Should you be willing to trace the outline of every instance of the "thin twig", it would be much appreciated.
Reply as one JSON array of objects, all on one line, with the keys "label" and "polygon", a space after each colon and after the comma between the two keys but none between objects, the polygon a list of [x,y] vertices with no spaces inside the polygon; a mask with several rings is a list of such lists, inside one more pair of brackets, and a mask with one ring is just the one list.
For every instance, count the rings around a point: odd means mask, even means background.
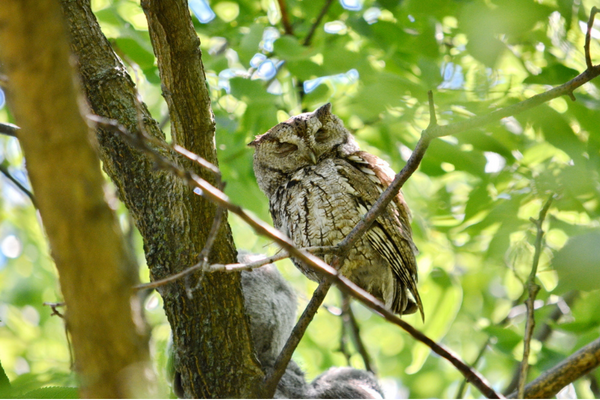
[{"label": "thin twig", "polygon": [[297,323],[275,363],[272,372],[265,377],[264,392],[264,398],[272,398],[276,390],[278,384],[285,371],[293,353],[299,343],[312,319],[318,310],[333,282],[331,279],[325,279],[319,285],[313,294],[313,296]]},{"label": "thin twig", "polygon": [[[564,295],[555,305],[554,309],[550,314],[542,326],[534,336],[535,340],[542,343],[548,339],[552,331],[552,324],[560,319],[561,316],[565,315],[564,308],[572,306],[579,293],[576,291],[571,291]],[[516,390],[519,382],[521,368],[520,365],[514,371],[511,381],[503,391],[506,396]],[[504,325],[510,320],[507,318],[505,323],[501,324]]]},{"label": "thin twig", "polygon": [[[340,346],[339,350],[344,356],[346,360],[348,366],[350,366],[351,360],[351,354],[348,345],[347,325],[344,319],[343,315],[343,311],[342,311],[340,339]],[[344,303],[348,297],[347,295],[343,300]],[[342,309],[345,308],[343,304]]]},{"label": "thin twig", "polygon": [[67,304],[64,302],[44,302],[43,305],[48,306],[52,309],[52,313],[49,315],[53,316],[55,315],[63,319],[63,325],[65,336],[67,343],[67,347],[69,351],[70,369],[74,371],[75,367],[75,363],[72,342],[70,334],[68,327],[67,321],[64,314],[60,313],[57,309],[59,307],[63,307]]},{"label": "thin twig", "polygon": [[49,315],[53,316],[56,315],[63,319],[65,318],[64,315],[57,310],[58,307],[64,307],[66,303],[62,302],[44,302],[43,305],[48,306],[52,309],[52,313]]},{"label": "thin twig", "polygon": [[[471,367],[475,369],[480,361],[491,342],[492,338],[493,337],[489,336],[488,337],[486,341],[480,349],[476,358],[471,365]],[[465,378],[461,384],[459,388],[455,397],[457,399],[462,399],[467,386],[468,382]]]},{"label": "thin twig", "polygon": [[293,29],[291,24],[290,21],[286,5],[285,0],[278,0],[278,4],[280,9],[281,15],[282,25],[283,23],[285,33],[288,35],[294,35]]},{"label": "thin twig", "polygon": [[342,309],[342,317],[344,324],[348,326],[356,349],[362,358],[366,370],[376,374],[376,371],[371,361],[371,358],[364,344],[360,335],[360,330],[351,306],[351,297],[345,294],[344,295]]},{"label": "thin twig", "polygon": [[13,176],[12,175],[9,171],[7,167],[1,164],[0,165],[0,171],[4,175],[22,192],[27,196],[29,197],[31,201],[35,208],[38,208],[36,200],[32,192],[30,191]]},{"label": "thin twig", "polygon": [[13,124],[9,123],[1,123],[0,121],[0,134],[8,135],[9,136],[17,138],[17,132],[20,128],[17,126]]},{"label": "thin twig", "polygon": [[323,18],[329,9],[331,5],[333,2],[333,0],[326,0],[324,5],[319,14],[317,18],[311,27],[309,32],[303,42],[304,47],[305,46],[309,46],[315,33]]},{"label": "thin twig", "polygon": [[535,299],[541,287],[535,283],[539,261],[543,248],[542,249],[544,232],[542,228],[543,223],[554,198],[554,194],[552,194],[545,203],[541,209],[537,220],[532,218],[530,219],[537,229],[535,245],[535,249],[531,271],[527,281],[527,288],[529,295],[526,302],[527,310],[527,317],[525,330],[523,355],[521,364],[518,391],[518,397],[523,399],[529,366],[528,362],[530,350],[530,345],[535,325],[534,308]]},{"label": "thin twig", "polygon": [[[564,387],[592,371],[600,365],[600,338],[590,343],[571,355],[554,367],[545,371],[537,378],[525,386],[524,397],[518,398],[552,398]],[[516,398],[518,392],[514,392],[507,398]]]},{"label": "thin twig", "polygon": [[186,280],[186,293],[189,299],[193,298],[193,292],[198,289],[203,280],[205,269],[208,264],[208,259],[211,251],[220,229],[223,221],[223,218],[226,213],[225,209],[221,206],[217,206],[214,219],[206,241],[202,250],[199,256],[199,263],[202,273],[193,287],[187,284],[191,275],[188,275],[188,280]]},{"label": "thin twig", "polygon": [[[175,281],[190,274],[195,271],[202,269],[206,272],[226,272],[247,271],[261,267],[267,264],[282,260],[291,257],[287,251],[282,251],[277,254],[248,263],[220,264],[213,264],[204,266],[202,262],[193,265],[178,273],[169,276],[163,279],[150,282],[134,286],[133,289],[136,290],[150,289],[159,287]],[[333,253],[338,249],[330,246],[316,246],[312,247],[302,248],[301,250],[313,253]]]},{"label": "thin twig", "polygon": [[587,25],[587,29],[585,41],[584,48],[586,63],[586,67],[589,69],[593,68],[591,57],[590,47],[591,37],[591,31],[593,26],[595,14],[600,12],[600,9],[594,6],[591,10],[589,19]]}]

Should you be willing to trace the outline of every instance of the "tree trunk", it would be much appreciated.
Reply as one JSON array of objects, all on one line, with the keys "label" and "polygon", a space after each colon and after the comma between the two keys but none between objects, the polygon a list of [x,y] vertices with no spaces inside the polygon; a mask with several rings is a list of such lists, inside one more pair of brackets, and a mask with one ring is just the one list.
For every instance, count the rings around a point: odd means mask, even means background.
[{"label": "tree trunk", "polygon": [[[243,303],[239,274],[205,274],[192,299],[185,295],[185,281],[177,281],[159,290],[164,300],[166,314],[172,327],[176,353],[186,395],[194,397],[257,397],[263,375],[254,356]],[[106,171],[117,186],[120,198],[130,211],[143,238],[147,262],[153,279],[161,279],[197,263],[217,208],[213,204],[194,194],[191,189],[164,171],[154,169],[153,163],[113,133],[98,130],[100,153]],[[181,37],[172,34],[181,23],[191,25],[187,2],[181,1],[173,5],[178,12],[171,24],[163,24],[160,31],[152,33],[161,68],[161,72],[173,123],[173,140],[212,162],[217,163],[214,145],[214,124],[196,35],[188,33]],[[72,37],[72,49],[78,58],[78,65],[90,106],[95,114],[117,120],[132,132],[138,129],[135,88],[124,67],[103,36],[87,0],[61,1]],[[224,221],[210,254],[210,262],[227,263],[235,262],[235,250],[228,224]],[[142,103],[140,118],[148,134],[164,141],[164,136]],[[171,81],[171,73],[164,70],[165,62],[160,58],[164,51],[172,51],[166,63],[174,70],[176,66],[187,70]],[[207,180],[214,181],[213,177],[205,171],[197,171]],[[189,279],[194,285],[202,275],[197,274]]]},{"label": "tree trunk", "polygon": [[12,107],[17,121],[22,129],[18,134],[27,162],[27,168],[59,275],[62,292],[67,306],[66,322],[72,338],[77,370],[81,380],[81,396],[94,398],[147,397],[152,380],[147,339],[141,317],[141,307],[130,287],[137,282],[136,263],[127,249],[117,219],[105,200],[104,182],[97,155],[89,140],[92,136],[80,110],[80,94],[74,78],[75,71],[70,64],[70,51],[59,4],[54,0],[5,0],[0,8],[0,44],[1,58],[8,76]]}]

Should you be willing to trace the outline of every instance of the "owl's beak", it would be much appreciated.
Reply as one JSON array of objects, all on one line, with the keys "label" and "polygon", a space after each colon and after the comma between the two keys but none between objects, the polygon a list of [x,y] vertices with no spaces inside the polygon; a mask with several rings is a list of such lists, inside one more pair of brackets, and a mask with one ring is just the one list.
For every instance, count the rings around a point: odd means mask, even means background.
[{"label": "owl's beak", "polygon": [[315,166],[317,163],[317,158],[315,153],[314,150],[310,149],[308,149],[308,153],[310,158],[310,160]]}]

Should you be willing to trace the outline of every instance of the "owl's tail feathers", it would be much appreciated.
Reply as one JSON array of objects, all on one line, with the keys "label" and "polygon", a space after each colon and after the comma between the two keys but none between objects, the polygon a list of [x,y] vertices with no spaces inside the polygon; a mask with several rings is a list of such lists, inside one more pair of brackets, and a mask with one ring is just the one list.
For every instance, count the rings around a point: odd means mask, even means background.
[{"label": "owl's tail feathers", "polygon": [[416,288],[413,290],[409,289],[405,290],[406,302],[405,308],[397,310],[393,310],[397,313],[402,315],[406,315],[415,313],[418,309],[421,315],[423,323],[424,321],[424,311],[422,303],[420,296]]},{"label": "owl's tail feathers", "polygon": [[422,319],[423,324],[425,319],[424,315],[424,311],[421,299],[419,294],[417,290],[415,289],[414,293],[413,291],[412,293],[415,298],[416,302],[416,306],[417,305],[420,312]]}]

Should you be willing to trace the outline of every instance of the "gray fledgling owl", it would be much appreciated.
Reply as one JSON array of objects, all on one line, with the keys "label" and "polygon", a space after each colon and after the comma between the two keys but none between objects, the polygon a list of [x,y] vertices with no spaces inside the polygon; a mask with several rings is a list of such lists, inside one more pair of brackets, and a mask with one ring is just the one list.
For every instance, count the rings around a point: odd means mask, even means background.
[{"label": "gray fledgling owl", "polygon": [[[264,134],[258,136],[248,145],[255,148],[253,165],[258,184],[270,201],[270,210],[275,226],[289,237],[298,247],[335,246],[347,236],[394,178],[394,173],[386,162],[371,154],[360,150],[355,140],[339,118],[332,113],[329,103],[312,112],[301,114],[277,125]],[[402,194],[398,194],[363,237],[359,239],[349,253],[339,272],[381,301],[399,315],[414,313],[418,308],[423,316],[423,308],[417,289],[416,247],[413,242],[409,219],[409,211]],[[319,281],[319,275],[296,260],[292,261],[310,279]],[[330,264],[333,258],[332,254],[316,254]]]}]

